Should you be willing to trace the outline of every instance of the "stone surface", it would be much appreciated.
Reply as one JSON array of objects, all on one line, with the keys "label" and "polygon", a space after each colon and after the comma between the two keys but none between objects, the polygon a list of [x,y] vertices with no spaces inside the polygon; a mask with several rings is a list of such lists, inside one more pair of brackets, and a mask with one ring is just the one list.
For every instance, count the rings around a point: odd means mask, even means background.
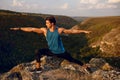
[{"label": "stone surface", "polygon": [[[87,64],[89,64],[91,69],[92,69],[92,73],[88,74],[89,73],[85,71],[83,67],[77,64],[69,62],[69,61],[54,57],[45,57],[42,59],[44,63],[43,62],[44,66],[43,64],[44,69],[41,73],[31,72],[31,70],[35,69],[35,61],[34,61],[27,63],[23,63],[18,65],[13,68],[8,72],[0,75],[0,80],[120,80],[120,71],[119,71],[115,69],[111,66],[104,60],[101,58],[95,58],[91,59],[89,63]],[[106,69],[106,68],[107,65],[107,68],[110,68],[108,69]],[[46,59],[46,61],[43,60]]]}]

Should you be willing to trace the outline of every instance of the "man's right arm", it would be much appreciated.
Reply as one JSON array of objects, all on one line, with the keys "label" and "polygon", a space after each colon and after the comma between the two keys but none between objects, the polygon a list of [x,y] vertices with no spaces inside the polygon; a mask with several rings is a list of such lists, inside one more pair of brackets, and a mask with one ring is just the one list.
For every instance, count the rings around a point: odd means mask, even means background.
[{"label": "man's right arm", "polygon": [[39,28],[27,27],[22,27],[20,28],[10,28],[10,30],[21,30],[27,32],[33,32],[40,33],[44,33],[45,28]]}]

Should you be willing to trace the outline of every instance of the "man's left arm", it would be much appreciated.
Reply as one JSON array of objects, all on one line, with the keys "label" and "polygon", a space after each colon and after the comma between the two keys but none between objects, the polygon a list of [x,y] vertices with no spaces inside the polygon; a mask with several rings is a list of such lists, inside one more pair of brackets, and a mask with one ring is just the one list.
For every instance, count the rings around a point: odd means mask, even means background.
[{"label": "man's left arm", "polygon": [[67,29],[63,28],[62,32],[66,34],[77,34],[84,33],[88,34],[92,31],[83,30],[71,29]]}]

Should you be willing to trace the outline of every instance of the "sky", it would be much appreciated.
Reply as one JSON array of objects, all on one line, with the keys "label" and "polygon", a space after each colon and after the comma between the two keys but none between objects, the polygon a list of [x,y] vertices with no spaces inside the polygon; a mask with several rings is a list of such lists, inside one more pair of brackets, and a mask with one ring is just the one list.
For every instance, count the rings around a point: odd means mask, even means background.
[{"label": "sky", "polygon": [[120,16],[120,0],[0,0],[0,9],[10,10],[20,12],[25,12],[36,13],[49,14],[58,15],[75,16],[88,16],[86,17],[91,16]]}]

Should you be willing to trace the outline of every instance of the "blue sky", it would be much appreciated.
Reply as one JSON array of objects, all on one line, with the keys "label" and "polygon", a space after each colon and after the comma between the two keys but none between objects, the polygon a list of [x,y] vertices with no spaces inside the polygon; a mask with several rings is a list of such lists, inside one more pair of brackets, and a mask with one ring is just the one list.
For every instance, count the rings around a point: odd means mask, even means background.
[{"label": "blue sky", "polygon": [[0,3],[0,9],[11,10],[13,11],[24,12],[40,13],[47,14],[61,15],[74,16],[114,16],[119,15],[120,17],[120,0],[1,0]]}]

